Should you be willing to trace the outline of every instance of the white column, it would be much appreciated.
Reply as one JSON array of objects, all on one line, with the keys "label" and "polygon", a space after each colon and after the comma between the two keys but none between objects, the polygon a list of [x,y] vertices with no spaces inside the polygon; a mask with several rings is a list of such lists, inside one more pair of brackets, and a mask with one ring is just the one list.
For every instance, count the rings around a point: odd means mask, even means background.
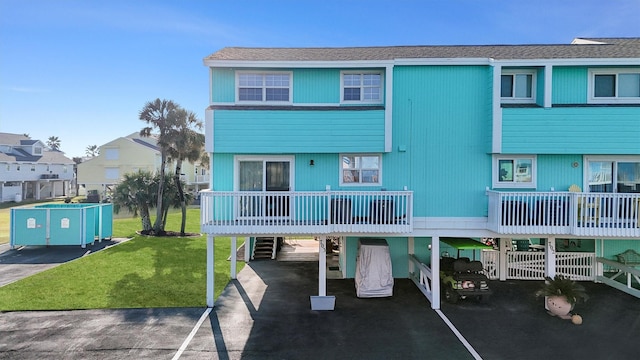
[{"label": "white column", "polygon": [[231,237],[231,264],[230,275],[231,279],[236,279],[237,277],[237,246],[237,237]]},{"label": "white column", "polygon": [[431,240],[431,267],[432,277],[431,281],[432,297],[431,305],[432,309],[440,309],[440,276],[439,272],[440,266],[440,243],[439,236],[433,236]]},{"label": "white column", "polygon": [[214,275],[214,257],[215,253],[214,248],[214,236],[211,234],[207,234],[207,266],[206,289],[206,301],[207,307],[212,308],[214,307],[214,286],[215,282]]},{"label": "white column", "polygon": [[556,275],[556,260],[555,237],[550,237],[546,239],[545,256],[545,276],[548,276],[552,278]]},{"label": "white column", "polygon": [[251,252],[251,238],[249,237],[245,237],[244,248],[244,255],[245,263],[249,263],[250,262]]},{"label": "white column", "polygon": [[507,258],[506,254],[508,248],[511,248],[510,243],[511,245],[512,238],[500,238],[499,241],[499,281],[506,281],[507,267]]},{"label": "white column", "polygon": [[[415,244],[414,237],[409,237],[408,240],[408,252],[409,256],[411,256],[415,254]],[[410,274],[415,272],[413,261],[411,261],[411,259],[408,260],[409,264],[409,272]]]},{"label": "white column", "polygon": [[326,236],[319,236],[319,276],[318,283],[319,287],[318,296],[326,296]]}]

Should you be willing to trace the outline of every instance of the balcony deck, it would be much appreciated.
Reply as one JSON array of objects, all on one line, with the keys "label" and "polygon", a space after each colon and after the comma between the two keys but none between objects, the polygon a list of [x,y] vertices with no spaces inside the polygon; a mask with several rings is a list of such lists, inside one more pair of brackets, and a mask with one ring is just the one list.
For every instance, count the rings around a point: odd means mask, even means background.
[{"label": "balcony deck", "polygon": [[510,192],[486,191],[489,198],[488,224],[486,228],[500,234],[514,235],[523,234],[551,234],[560,235],[591,236],[603,238],[640,238],[640,193],[593,193],[571,192]]},{"label": "balcony deck", "polygon": [[412,232],[412,191],[373,191],[369,192],[355,191],[295,192],[253,192],[247,191],[229,192],[201,191],[201,230],[205,233],[219,235],[239,235],[298,234],[302,235],[374,233],[379,234],[404,234]]}]

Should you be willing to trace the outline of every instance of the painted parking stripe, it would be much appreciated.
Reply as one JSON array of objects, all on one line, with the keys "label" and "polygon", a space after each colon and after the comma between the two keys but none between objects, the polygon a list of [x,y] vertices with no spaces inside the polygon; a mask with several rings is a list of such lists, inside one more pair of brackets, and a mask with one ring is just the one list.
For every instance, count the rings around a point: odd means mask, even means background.
[{"label": "painted parking stripe", "polygon": [[474,358],[478,360],[482,360],[481,356],[479,355],[471,345],[458,330],[451,322],[442,312],[442,311],[436,308],[436,312],[448,326],[452,331],[458,338],[467,349]]},{"label": "painted parking stripe", "polygon": [[172,359],[173,360],[178,360],[197,332],[203,323],[208,317],[210,313],[212,310],[212,308],[207,308],[200,318],[199,320],[190,333],[184,341],[179,349]]}]

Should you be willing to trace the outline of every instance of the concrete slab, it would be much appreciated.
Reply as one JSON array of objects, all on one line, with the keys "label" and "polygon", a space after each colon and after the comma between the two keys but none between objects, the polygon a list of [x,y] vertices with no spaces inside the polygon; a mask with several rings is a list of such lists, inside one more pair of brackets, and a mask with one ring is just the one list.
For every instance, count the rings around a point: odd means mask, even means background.
[{"label": "concrete slab", "polygon": [[[328,280],[327,293],[337,297],[335,311],[310,311],[309,296],[317,293],[317,263],[302,262],[252,261],[238,275],[238,279],[230,283],[218,300],[215,308],[186,342],[205,309],[135,309],[52,312],[18,312],[0,313],[0,358],[23,359],[58,358],[73,359],[172,359],[184,345],[180,359],[473,359],[471,355],[410,280],[396,279],[393,298],[358,299],[353,280]],[[454,306],[443,302],[442,311],[483,359],[638,359],[635,345],[640,334],[640,300],[601,284],[584,283],[591,298],[575,310],[584,317],[584,325],[579,325],[547,315],[540,299],[535,298],[535,292],[542,282],[536,281],[495,282],[491,284],[495,293],[488,305],[466,300]]]}]

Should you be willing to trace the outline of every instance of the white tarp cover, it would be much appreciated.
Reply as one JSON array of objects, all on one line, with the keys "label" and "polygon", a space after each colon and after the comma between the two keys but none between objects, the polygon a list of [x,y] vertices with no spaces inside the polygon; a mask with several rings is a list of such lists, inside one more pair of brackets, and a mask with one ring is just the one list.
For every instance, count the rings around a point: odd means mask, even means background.
[{"label": "white tarp cover", "polygon": [[358,254],[356,262],[355,284],[357,297],[361,298],[384,297],[392,297],[394,281],[392,273],[392,267],[389,249],[387,242],[383,239],[360,239]]}]

